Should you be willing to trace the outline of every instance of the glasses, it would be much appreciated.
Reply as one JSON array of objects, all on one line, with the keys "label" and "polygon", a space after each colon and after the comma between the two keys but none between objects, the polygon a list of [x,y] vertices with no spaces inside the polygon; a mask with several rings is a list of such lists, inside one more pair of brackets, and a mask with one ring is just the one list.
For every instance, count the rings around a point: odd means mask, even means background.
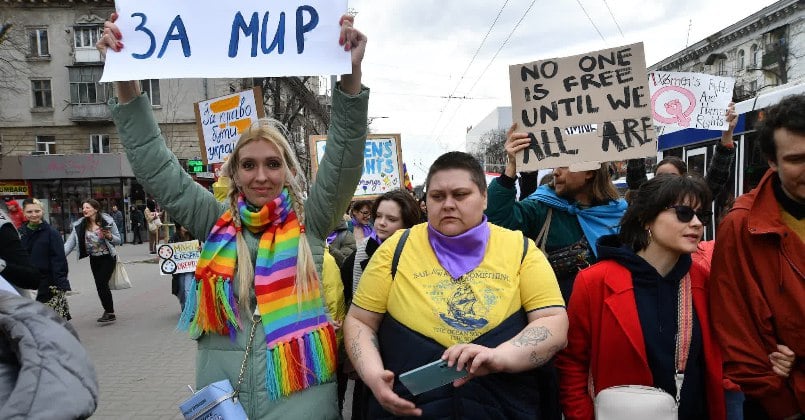
[{"label": "glasses", "polygon": [[696,212],[692,207],[684,205],[675,205],[666,207],[666,209],[674,209],[678,220],[683,223],[687,223],[691,221],[694,215],[696,216],[703,225],[707,225],[710,223],[712,216],[712,212],[707,210],[703,210]]},{"label": "glasses", "polygon": [[360,214],[364,216],[370,216],[371,212],[367,210],[362,210],[364,211],[359,211]]}]

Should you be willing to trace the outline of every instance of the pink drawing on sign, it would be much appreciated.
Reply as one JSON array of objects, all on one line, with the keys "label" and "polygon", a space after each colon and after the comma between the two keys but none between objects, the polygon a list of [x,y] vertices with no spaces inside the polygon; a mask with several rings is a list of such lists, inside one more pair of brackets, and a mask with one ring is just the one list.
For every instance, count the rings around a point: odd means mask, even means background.
[{"label": "pink drawing on sign", "polygon": [[[684,88],[676,86],[666,86],[656,91],[651,97],[653,117],[657,121],[666,124],[677,124],[683,127],[689,127],[691,119],[690,116],[693,112],[696,105],[696,98],[690,91]],[[683,110],[682,102],[677,98],[667,101],[663,105],[668,117],[658,113],[657,102],[660,96],[669,91],[674,91],[679,93],[688,99],[688,107]]]}]

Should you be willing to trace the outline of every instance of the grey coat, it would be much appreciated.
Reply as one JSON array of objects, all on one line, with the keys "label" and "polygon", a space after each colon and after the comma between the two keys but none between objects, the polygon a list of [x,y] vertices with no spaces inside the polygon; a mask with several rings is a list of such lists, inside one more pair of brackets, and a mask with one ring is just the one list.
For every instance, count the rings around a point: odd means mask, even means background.
[{"label": "grey coat", "polygon": [[72,326],[49,308],[38,302],[0,290],[0,419],[67,419],[86,418],[93,414],[97,406],[99,390],[94,367]]}]

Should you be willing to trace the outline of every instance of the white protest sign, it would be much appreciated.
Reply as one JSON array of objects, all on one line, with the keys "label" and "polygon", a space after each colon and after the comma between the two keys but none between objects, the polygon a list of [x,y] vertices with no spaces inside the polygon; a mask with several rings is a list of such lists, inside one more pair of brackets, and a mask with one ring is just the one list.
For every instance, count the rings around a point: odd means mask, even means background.
[{"label": "white protest sign", "polygon": [[[400,134],[369,134],[367,138],[364,149],[364,159],[363,172],[354,194],[354,199],[367,199],[374,198],[391,190],[404,188],[404,178],[401,151],[401,141]],[[314,177],[318,170],[319,165],[325,154],[326,136],[310,136],[310,142],[311,162],[313,162],[311,170]]]},{"label": "white protest sign", "polygon": [[600,162],[655,156],[657,147],[649,101],[645,61],[642,42],[568,57],[543,60],[509,66],[513,119],[518,125],[518,131],[527,133],[530,139],[529,147],[517,154],[517,171],[531,171],[547,168],[568,167],[572,170],[583,170],[596,168]]},{"label": "white protest sign", "polygon": [[201,253],[198,240],[163,244],[158,247],[157,252],[160,259],[159,267],[161,275],[170,275],[195,271]]},{"label": "white protest sign", "polygon": [[350,54],[339,45],[340,18],[347,10],[347,0],[288,0],[278,1],[248,0],[226,1],[202,0],[115,0],[118,17],[117,23],[121,31],[123,47],[120,52],[108,51],[101,82],[125,80],[181,78],[224,78],[342,74],[351,72]]},{"label": "white protest sign", "polygon": [[231,154],[242,132],[264,115],[262,92],[260,86],[249,90],[196,103],[195,110],[199,136],[199,144],[202,151],[202,157],[207,164],[224,162],[226,156]]},{"label": "white protest sign", "polygon": [[688,128],[694,128],[727,131],[729,125],[726,119],[726,111],[732,98],[735,79],[699,73],[655,71],[649,74],[649,86],[654,122],[657,127],[658,134],[666,134]]}]

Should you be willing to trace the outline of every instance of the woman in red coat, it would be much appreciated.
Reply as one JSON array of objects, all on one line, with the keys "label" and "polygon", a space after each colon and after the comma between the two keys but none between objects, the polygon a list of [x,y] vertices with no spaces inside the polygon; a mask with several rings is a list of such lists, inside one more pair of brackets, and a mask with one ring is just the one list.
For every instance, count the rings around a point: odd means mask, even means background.
[{"label": "woman in red coat", "polygon": [[686,363],[683,355],[684,377],[679,395],[679,419],[723,419],[725,415],[720,351],[711,331],[706,296],[706,274],[698,265],[692,264],[690,254],[696,251],[705,226],[711,219],[710,207],[711,195],[704,182],[686,177],[661,175],[645,183],[622,219],[620,234],[603,237],[598,241],[599,263],[578,273],[568,307],[569,322],[568,347],[556,357],[560,373],[561,401],[566,420],[594,419],[594,398],[601,390],[618,385],[641,385],[659,388],[676,398],[677,392],[675,377],[679,360],[676,355],[677,333],[681,302],[692,302],[686,319],[692,320],[682,337],[689,337]]}]

